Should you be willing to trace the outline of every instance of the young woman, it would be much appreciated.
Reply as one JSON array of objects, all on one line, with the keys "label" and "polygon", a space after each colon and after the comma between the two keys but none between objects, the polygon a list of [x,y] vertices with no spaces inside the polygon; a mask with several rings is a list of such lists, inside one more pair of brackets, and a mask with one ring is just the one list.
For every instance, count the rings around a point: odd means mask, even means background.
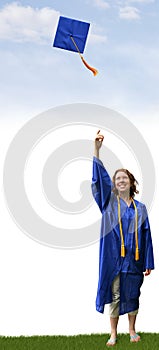
[{"label": "young woman", "polygon": [[112,346],[116,344],[117,340],[117,328],[119,316],[123,314],[128,313],[130,340],[132,342],[138,342],[140,337],[135,330],[135,324],[139,306],[140,288],[143,282],[144,276],[148,276],[154,268],[153,250],[150,227],[146,208],[144,204],[134,199],[135,193],[139,193],[136,188],[137,182],[134,176],[126,169],[117,169],[111,182],[110,177],[99,158],[99,153],[104,137],[98,130],[95,140],[95,147],[93,163],[92,191],[94,198],[98,205],[102,214],[100,241],[99,264],[99,278],[96,302],[96,310],[103,313],[105,304],[110,304],[109,308],[110,312],[111,338],[107,341],[107,346]]}]

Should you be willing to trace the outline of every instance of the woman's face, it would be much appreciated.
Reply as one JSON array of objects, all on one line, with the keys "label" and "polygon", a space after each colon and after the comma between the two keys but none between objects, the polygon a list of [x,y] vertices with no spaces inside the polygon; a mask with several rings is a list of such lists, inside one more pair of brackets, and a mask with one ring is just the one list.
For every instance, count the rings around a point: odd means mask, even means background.
[{"label": "woman's face", "polygon": [[121,171],[117,172],[117,173],[115,177],[115,186],[119,194],[126,193],[130,193],[130,180],[128,175],[124,171]]}]

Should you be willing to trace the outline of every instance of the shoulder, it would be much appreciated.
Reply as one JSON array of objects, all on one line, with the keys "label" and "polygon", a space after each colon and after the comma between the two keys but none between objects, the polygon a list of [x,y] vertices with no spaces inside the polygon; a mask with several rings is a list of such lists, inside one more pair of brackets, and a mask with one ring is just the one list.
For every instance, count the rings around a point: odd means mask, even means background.
[{"label": "shoulder", "polygon": [[[111,191],[111,197],[112,201],[117,201],[117,197],[113,191]],[[112,187],[113,189],[113,186]]]},{"label": "shoulder", "polygon": [[117,197],[111,189],[111,194],[109,204],[109,206],[114,207],[115,206],[116,208],[117,204]]},{"label": "shoulder", "polygon": [[137,201],[139,200],[134,199],[134,201],[138,210],[140,210],[140,212],[147,216],[147,210],[146,206],[143,202]]},{"label": "shoulder", "polygon": [[134,198],[134,201],[137,206],[142,208],[146,208],[145,204],[144,203],[139,201]]}]

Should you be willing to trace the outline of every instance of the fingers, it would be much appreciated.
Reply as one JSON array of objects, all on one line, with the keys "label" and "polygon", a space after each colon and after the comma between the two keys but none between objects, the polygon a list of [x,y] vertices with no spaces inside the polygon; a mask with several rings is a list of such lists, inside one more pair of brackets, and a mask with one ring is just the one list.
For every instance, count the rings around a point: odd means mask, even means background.
[{"label": "fingers", "polygon": [[151,269],[146,269],[145,276],[146,276],[150,275],[151,271]]},{"label": "fingers", "polygon": [[97,134],[95,139],[99,141],[103,141],[104,139],[104,135],[100,134],[100,130],[98,130]]}]

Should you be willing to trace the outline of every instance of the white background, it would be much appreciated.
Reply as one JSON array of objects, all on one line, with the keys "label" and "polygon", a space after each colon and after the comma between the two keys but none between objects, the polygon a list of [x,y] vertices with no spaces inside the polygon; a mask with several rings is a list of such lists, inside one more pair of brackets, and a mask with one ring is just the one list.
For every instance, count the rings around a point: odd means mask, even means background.
[{"label": "white background", "polygon": [[[1,186],[1,193],[0,204],[1,208],[0,263],[1,268],[0,317],[0,333],[4,335],[14,335],[53,334],[73,334],[86,333],[109,332],[109,324],[108,309],[106,306],[104,315],[97,313],[95,309],[95,304],[98,276],[98,250],[99,242],[85,248],[67,251],[58,249],[49,248],[38,243],[27,237],[20,229],[12,219],[7,209],[3,192],[3,188]],[[158,310],[158,305],[155,300],[159,292],[157,279],[158,273],[158,246],[159,242],[158,237],[158,190],[156,187],[156,193],[152,208],[149,214],[153,238],[156,268],[149,277],[146,277],[142,288],[140,311],[137,322],[137,329],[141,331],[158,331],[158,324],[157,320]],[[157,178],[158,177],[157,148],[158,137],[157,133],[158,123],[152,124],[146,121],[144,123],[136,125],[144,135],[153,157],[155,164]],[[1,178],[2,180],[3,163],[7,149],[12,139],[15,134],[23,124],[19,122],[17,124],[1,122]],[[123,332],[127,332],[127,315],[120,317],[119,331]],[[92,140],[94,137],[94,129],[92,133]]]}]

